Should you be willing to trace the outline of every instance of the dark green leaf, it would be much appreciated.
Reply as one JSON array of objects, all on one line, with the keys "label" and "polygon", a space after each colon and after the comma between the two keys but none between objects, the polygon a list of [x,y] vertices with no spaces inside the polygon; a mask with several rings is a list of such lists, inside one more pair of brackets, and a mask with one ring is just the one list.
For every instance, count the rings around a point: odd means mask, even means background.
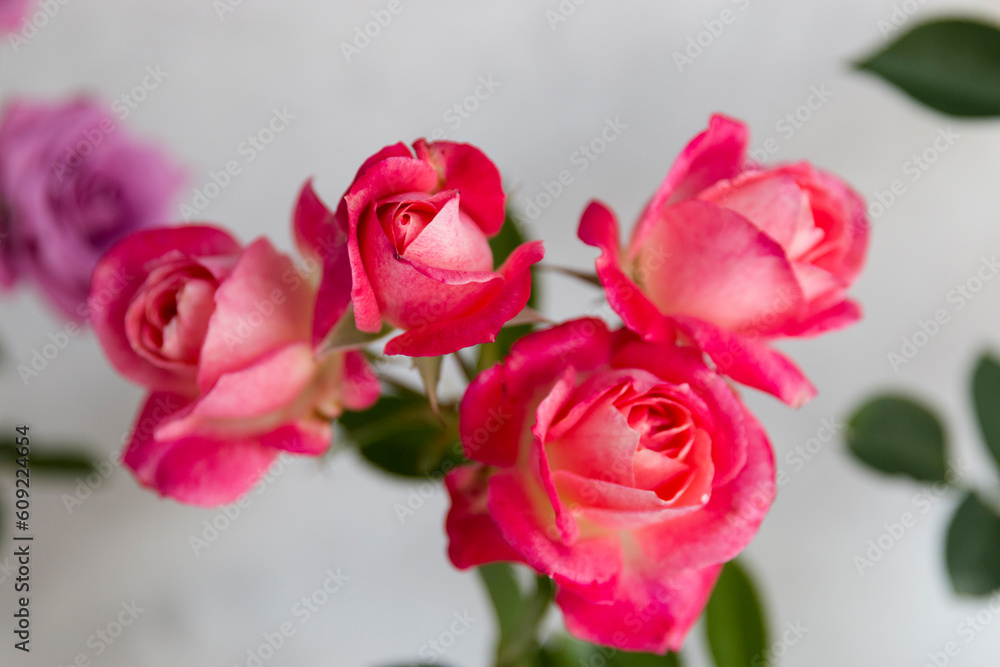
[{"label": "dark green leaf", "polygon": [[[42,475],[49,474],[88,474],[95,471],[94,459],[73,446],[63,445],[49,446],[39,450],[32,440],[28,463],[32,472]],[[0,442],[0,463],[9,466],[15,465],[18,458],[17,447],[13,441]]]},{"label": "dark green leaf", "polygon": [[767,641],[765,618],[757,593],[748,575],[734,560],[725,565],[707,606],[705,618],[709,645],[717,667],[748,667],[754,659],[763,657]]},{"label": "dark green leaf", "polygon": [[987,446],[1000,470],[1000,365],[990,355],[983,355],[979,360],[974,373],[972,387],[975,408],[981,432]]},{"label": "dark green leaf", "polygon": [[950,19],[930,22],[917,26],[881,51],[858,63],[857,67],[877,74],[925,105],[954,116],[977,117],[1000,115],[1000,30],[993,26],[970,20]]},{"label": "dark green leaf", "polygon": [[425,397],[414,394],[403,396],[384,395],[373,407],[365,411],[344,413],[338,420],[352,442],[357,445],[363,457],[386,472],[406,477],[422,477],[442,473],[464,461],[459,442],[457,415],[454,409],[442,406],[440,416],[434,414]]},{"label": "dark green leaf", "polygon": [[[491,367],[506,356],[514,342],[532,331],[533,326],[528,324],[502,328],[494,342],[481,345],[476,366],[478,371]],[[525,242],[526,238],[516,217],[512,211],[508,210],[504,224],[499,234],[489,240],[493,254],[495,267],[499,267],[513,251],[517,247]],[[532,289],[527,305],[536,309],[540,298],[539,276],[536,269],[532,267]]]},{"label": "dark green leaf", "polygon": [[882,396],[871,400],[856,411],[849,421],[847,433],[847,443],[852,453],[860,460],[879,471],[890,474],[904,474],[921,481],[946,482],[946,463],[947,457],[944,432],[938,419],[931,410],[908,398],[897,396]]},{"label": "dark green leaf", "polygon": [[513,569],[510,564],[501,562],[484,565],[478,568],[478,572],[487,589],[495,611],[501,637],[509,636],[514,632],[518,625],[522,609],[522,594],[514,575]]},{"label": "dark green leaf", "polygon": [[585,667],[591,665],[603,665],[607,667],[681,667],[680,657],[676,654],[659,655],[653,654],[626,652],[614,648],[594,645],[565,635],[560,635],[549,640],[541,651],[537,665],[541,667]]},{"label": "dark green leaf", "polygon": [[958,594],[973,595],[985,595],[1000,588],[1000,518],[995,511],[986,505],[974,494],[969,493],[956,511],[948,530],[946,550],[946,561],[953,588]]},{"label": "dark green leaf", "polygon": [[496,653],[496,667],[532,667],[540,658],[540,648],[537,637],[539,628],[554,595],[554,583],[546,576],[536,576],[534,590],[528,593],[522,592],[511,565],[503,563],[480,566],[479,573],[489,593],[498,620],[499,630]]}]

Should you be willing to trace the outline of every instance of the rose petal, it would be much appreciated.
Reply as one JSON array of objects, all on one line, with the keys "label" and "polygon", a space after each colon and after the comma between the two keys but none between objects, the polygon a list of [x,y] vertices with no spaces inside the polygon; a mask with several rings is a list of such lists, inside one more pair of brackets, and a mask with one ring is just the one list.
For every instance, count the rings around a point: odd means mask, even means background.
[{"label": "rose petal", "polygon": [[458,190],[461,194],[462,208],[476,223],[488,238],[500,232],[505,218],[505,196],[499,171],[492,161],[479,149],[468,144],[443,141],[428,143],[421,138],[414,145],[417,157],[433,165],[440,176],[440,190]]},{"label": "rose petal", "polygon": [[751,329],[764,333],[781,327],[782,322],[797,319],[806,306],[795,275],[782,247],[740,215],[705,202],[687,201],[666,209],[656,228],[651,229],[636,259],[639,267],[649,266],[648,280],[644,281],[643,290],[660,311],[668,315],[684,315],[699,318],[730,330]]},{"label": "rose petal", "polygon": [[277,252],[268,240],[261,238],[247,247],[230,276],[218,288],[215,295],[216,306],[201,353],[201,362],[198,374],[198,385],[202,391],[207,391],[225,374],[244,369],[269,353],[288,345],[311,340],[313,305],[316,292],[306,283],[286,282],[296,270],[290,258]]},{"label": "rose petal", "polygon": [[721,570],[721,565],[714,565],[702,569],[681,571],[664,576],[644,577],[640,574],[624,576],[613,601],[604,603],[593,603],[565,588],[558,591],[556,601],[563,613],[567,630],[577,638],[627,651],[661,653],[681,650],[685,638],[705,607]]},{"label": "rose petal", "polygon": [[794,407],[800,407],[816,396],[816,389],[792,361],[762,342],[721,329],[711,324],[692,318],[679,317],[675,319],[680,330],[692,340],[712,359],[721,374],[727,375],[738,382],[771,394]]},{"label": "rose petal", "polygon": [[446,531],[449,537],[448,554],[451,561],[457,568],[464,569],[498,561],[523,562],[521,558],[503,538],[489,514],[487,506],[488,472],[483,466],[473,465],[460,467],[447,474],[445,481],[452,503],[446,519]]},{"label": "rose petal", "polygon": [[650,232],[659,225],[659,219],[669,206],[694,197],[701,191],[720,180],[733,178],[744,168],[748,137],[748,129],[742,122],[718,114],[711,117],[708,128],[689,143],[675,161],[663,182],[646,208],[634,230],[629,246],[629,259],[633,259],[646,240]]},{"label": "rose petal", "polygon": [[437,356],[475,345],[494,341],[502,326],[523,310],[530,296],[531,288],[531,266],[541,260],[544,254],[542,243],[538,240],[524,244],[515,249],[497,272],[504,280],[501,290],[493,299],[473,312],[453,320],[434,323],[410,330],[388,342],[384,350],[387,355],[428,356]]},{"label": "rose petal", "polygon": [[195,258],[237,255],[241,249],[239,243],[224,230],[205,226],[185,226],[172,228],[159,228],[135,233],[114,246],[104,257],[94,270],[88,312],[95,333],[108,358],[118,371],[135,382],[159,390],[186,393],[192,393],[196,390],[194,379],[188,371],[179,375],[175,369],[157,366],[136,353],[125,331],[126,314],[147,273],[147,264],[172,253]]},{"label": "rose petal", "polygon": [[648,340],[673,340],[675,336],[670,320],[663,315],[634,282],[621,270],[617,222],[612,212],[600,202],[594,201],[588,205],[581,219],[578,236],[584,243],[601,249],[602,253],[596,261],[596,271],[605,290],[609,304],[629,328],[643,334]]},{"label": "rose petal", "polygon": [[262,445],[254,439],[212,439],[194,435],[175,440],[158,440],[153,437],[159,426],[178,412],[188,407],[188,399],[181,395],[164,392],[153,392],[148,398],[137,419],[130,442],[123,455],[123,463],[133,471],[140,483],[178,501],[205,507],[211,507],[233,502],[253,487],[266,473],[277,454],[277,450]]}]

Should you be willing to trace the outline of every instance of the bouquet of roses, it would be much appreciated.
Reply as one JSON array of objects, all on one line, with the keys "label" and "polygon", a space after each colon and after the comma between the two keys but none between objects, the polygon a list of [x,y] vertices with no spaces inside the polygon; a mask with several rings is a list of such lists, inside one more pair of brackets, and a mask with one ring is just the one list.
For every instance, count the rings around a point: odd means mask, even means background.
[{"label": "bouquet of roses", "polygon": [[[543,266],[543,243],[523,240],[495,165],[478,147],[445,141],[390,145],[364,161],[343,196],[328,207],[307,181],[293,209],[292,228],[301,259],[282,254],[264,237],[245,245],[221,227],[207,224],[144,226],[111,245],[94,269],[87,312],[108,360],[125,376],[150,390],[122,458],[141,485],[180,502],[210,507],[236,502],[262,479],[280,454],[322,456],[330,450],[337,421],[367,459],[389,472],[442,478],[452,499],[446,522],[449,558],[458,569],[518,562],[539,573],[536,597],[553,596],[573,637],[618,649],[656,653],[678,651],[704,608],[724,566],[748,546],[776,493],[774,457],[765,430],[740,399],[738,383],[760,389],[795,407],[807,402],[816,391],[793,362],[770,345],[780,338],[812,336],[852,324],[861,309],[845,295],[863,265],[869,230],[863,203],[843,181],[806,163],[766,166],[747,161],[747,127],[718,115],[681,153],[624,243],[612,210],[593,201],[579,219],[579,238],[600,250],[595,273],[568,271],[602,288],[620,326],[592,316],[553,325],[533,308],[532,271]],[[546,651],[535,637],[539,610],[524,640],[504,626],[497,664],[520,664]],[[437,387],[448,354],[469,382],[456,404],[438,398]],[[420,385],[379,369],[389,356],[411,357]],[[493,590],[501,571],[483,568]]]}]

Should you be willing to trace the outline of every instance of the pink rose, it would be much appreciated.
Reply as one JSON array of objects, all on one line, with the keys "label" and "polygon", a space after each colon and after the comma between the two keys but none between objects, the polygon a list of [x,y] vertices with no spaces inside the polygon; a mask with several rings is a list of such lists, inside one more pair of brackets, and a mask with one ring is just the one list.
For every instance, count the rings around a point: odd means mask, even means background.
[{"label": "pink rose", "polygon": [[[323,254],[328,273],[320,292],[328,290],[326,282],[340,281],[347,266],[353,282],[351,300],[357,329],[377,333],[385,323],[405,331],[386,344],[386,355],[439,356],[465,347],[493,341],[503,325],[522,310],[529,299],[531,285],[530,266],[543,258],[541,242],[527,243],[517,248],[496,272],[488,239],[500,231],[505,215],[505,197],[497,167],[477,148],[464,144],[418,140],[415,144],[416,158],[402,142],[383,149],[363,164],[335,214],[328,216],[340,240]],[[322,330],[343,311],[344,304],[321,297],[317,325]]]},{"label": "pink rose", "polygon": [[233,501],[259,481],[280,451],[311,455],[325,453],[332,439],[331,421],[346,409],[365,409],[378,398],[379,386],[362,355],[354,350],[317,354],[311,338],[316,287],[299,273],[289,257],[279,253],[263,238],[244,248],[225,231],[205,225],[151,229],[131,235],[113,247],[95,269],[90,307],[94,330],[112,364],[127,378],[152,389],[123,458],[142,484],[180,501],[209,507]]},{"label": "pink rose", "polygon": [[0,34],[4,33],[13,32],[19,29],[26,17],[32,0],[0,0]]},{"label": "pink rose", "polygon": [[647,342],[627,329],[611,333],[599,319],[580,319],[518,340],[505,361],[479,375],[466,392],[460,407],[460,433],[467,457],[479,463],[457,469],[446,477],[453,504],[447,518],[450,558],[457,567],[466,568],[494,561],[520,561],[553,578],[559,587],[556,599],[571,633],[583,639],[628,650],[664,652],[678,649],[706,603],[722,564],[736,556],[752,540],[775,494],[773,454],[763,429],[725,381],[706,366],[697,350],[667,342]]},{"label": "pink rose", "polygon": [[707,130],[695,138],[680,155],[639,220],[626,250],[619,247],[617,222],[607,207],[593,201],[583,215],[578,232],[581,240],[602,250],[596,266],[611,305],[629,327],[649,340],[669,340],[679,333],[705,351],[723,372],[738,381],[773,394],[798,407],[815,395],[815,389],[791,361],[767,345],[775,338],[810,336],[847,326],[860,318],[860,307],[845,296],[864,263],[869,226],[862,200],[842,181],[805,163],[764,168],[746,161],[747,129],[741,122],[714,115]]},{"label": "pink rose", "polygon": [[75,320],[84,320],[92,270],[100,258],[116,241],[137,230],[163,223],[183,179],[183,172],[158,149],[135,140],[108,109],[92,101],[79,99],[67,102],[43,103],[19,101],[8,106],[0,123],[0,287],[10,287],[22,279],[34,280],[64,315]]}]

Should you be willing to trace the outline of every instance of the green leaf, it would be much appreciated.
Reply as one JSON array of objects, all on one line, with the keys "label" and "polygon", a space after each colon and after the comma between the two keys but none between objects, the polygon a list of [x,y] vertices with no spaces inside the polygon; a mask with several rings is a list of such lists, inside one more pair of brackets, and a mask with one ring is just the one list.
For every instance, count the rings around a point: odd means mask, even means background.
[{"label": "green leaf", "polygon": [[442,407],[440,416],[434,414],[425,397],[415,394],[403,396],[383,395],[377,403],[366,411],[344,413],[338,421],[350,440],[356,445],[364,458],[384,471],[404,477],[423,477],[444,472],[465,461],[459,442],[457,414],[453,407]]},{"label": "green leaf", "polygon": [[965,19],[949,19],[930,22],[917,26],[884,49],[857,64],[858,68],[878,75],[927,106],[954,116],[979,117],[1000,115],[1000,30],[990,25]]},{"label": "green leaf", "polygon": [[512,566],[503,562],[478,567],[481,577],[488,590],[498,620],[499,632],[496,653],[496,667],[531,667],[539,659],[540,649],[537,636],[540,624],[548,609],[554,595],[554,584],[550,578],[536,575],[534,591],[525,594],[517,583]]},{"label": "green leaf", "polygon": [[[28,462],[31,472],[41,475],[51,474],[58,475],[85,475],[95,471],[94,459],[81,451],[81,447],[69,445],[51,445],[37,450],[33,440],[29,452]],[[0,463],[9,466],[15,466],[18,458],[17,447],[13,441],[0,442]]]},{"label": "green leaf", "polygon": [[[528,324],[511,327],[504,327],[498,334],[495,342],[481,345],[476,365],[478,372],[492,366],[507,356],[514,342],[532,331],[533,326]],[[489,241],[493,253],[495,266],[499,267],[519,245],[527,241],[520,224],[512,210],[508,209],[504,224],[500,232]],[[536,309],[540,299],[540,288],[537,269],[532,267],[532,289],[527,305]]]},{"label": "green leaf", "polygon": [[486,587],[493,605],[496,616],[501,637],[511,635],[518,625],[522,604],[522,594],[515,577],[512,566],[508,563],[499,562],[480,566],[478,570],[479,575]]},{"label": "green leaf", "polygon": [[984,355],[980,358],[973,375],[972,388],[974,403],[980,429],[986,444],[1000,471],[1000,365],[990,355]]},{"label": "green leaf", "polygon": [[540,667],[577,667],[593,665],[603,665],[607,667],[681,667],[682,664],[677,654],[658,655],[654,654],[627,652],[613,648],[591,644],[566,635],[559,635],[550,639],[542,649],[536,664]]},{"label": "green leaf", "polygon": [[1000,516],[973,493],[969,493],[957,510],[948,529],[946,549],[946,562],[952,585],[956,593],[967,595],[985,595],[1000,588]]},{"label": "green leaf", "polygon": [[944,432],[939,420],[931,410],[906,397],[896,396],[882,396],[871,400],[856,411],[849,421],[846,438],[850,451],[861,461],[883,473],[907,475],[917,480],[932,482],[945,482],[947,456]]},{"label": "green leaf", "polygon": [[763,656],[767,642],[765,619],[757,593],[748,575],[734,560],[725,565],[707,606],[705,618],[709,646],[717,667],[748,667],[756,657]]}]

